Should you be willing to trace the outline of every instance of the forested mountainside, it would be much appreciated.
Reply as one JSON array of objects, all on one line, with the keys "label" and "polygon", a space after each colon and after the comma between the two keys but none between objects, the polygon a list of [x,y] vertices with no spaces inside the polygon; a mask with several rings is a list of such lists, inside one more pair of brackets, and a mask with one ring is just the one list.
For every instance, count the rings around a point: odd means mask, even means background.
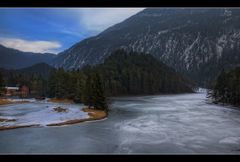
[{"label": "forested mountainside", "polygon": [[222,103],[226,103],[231,104],[236,106],[240,106],[240,67],[237,67],[228,71],[223,70],[214,82],[211,83],[213,84],[209,87],[210,89],[208,93],[209,97],[211,97],[212,98],[214,102],[218,103],[218,102]]},{"label": "forested mountainside", "polygon": [[109,28],[96,36],[84,40],[76,44],[67,50],[61,53],[53,60],[52,64],[56,67],[63,67],[67,69],[81,68],[88,64],[92,65],[102,63],[115,50],[121,48],[130,51],[144,52],[150,54],[198,83],[204,87],[208,81],[215,77],[221,70],[224,66],[225,69],[239,65],[240,59],[240,9],[230,8],[184,8],[150,8],[142,11],[120,23]]},{"label": "forested mountainside", "polygon": [[107,96],[132,95],[154,94],[175,93],[180,93],[193,92],[194,84],[188,80],[177,73],[174,69],[167,66],[160,61],[154,58],[153,56],[142,53],[130,52],[126,52],[123,50],[117,50],[110,56],[103,63],[93,67],[86,67],[81,70],[87,75],[93,73],[97,73],[101,76],[104,86],[105,92]]},{"label": "forested mountainside", "polygon": [[46,79],[49,78],[49,77],[54,70],[55,72],[55,68],[45,63],[38,63],[36,64],[25,68],[19,69],[8,69],[0,68],[0,73],[4,76],[9,79],[16,77],[14,76],[18,76],[20,77],[19,80],[24,80],[24,78],[28,79],[30,77],[34,77],[38,76]]},{"label": "forested mountainside", "polygon": [[[131,52],[127,52],[124,50],[116,50],[101,64],[91,66],[87,65],[81,69],[73,70],[75,69],[65,70],[62,68],[56,69],[44,63],[37,64],[33,66],[26,68],[15,70],[0,69],[0,73],[3,79],[4,86],[17,86],[27,85],[32,90],[38,92],[38,95],[52,97],[73,99],[77,102],[81,102],[85,96],[92,96],[87,93],[91,93],[94,97],[95,90],[94,86],[98,85],[98,89],[102,89],[103,93],[107,96],[135,95],[158,94],[172,94],[194,92],[195,84],[178,73],[172,68],[166,65],[152,56],[144,53]],[[93,90],[94,93],[89,92]]]}]

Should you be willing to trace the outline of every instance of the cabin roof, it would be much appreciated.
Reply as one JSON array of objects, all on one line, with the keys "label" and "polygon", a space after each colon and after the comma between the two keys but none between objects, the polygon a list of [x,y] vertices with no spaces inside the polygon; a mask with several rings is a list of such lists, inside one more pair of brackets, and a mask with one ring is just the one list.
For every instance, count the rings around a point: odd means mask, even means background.
[{"label": "cabin roof", "polygon": [[6,89],[13,90],[19,90],[19,87],[5,87]]}]

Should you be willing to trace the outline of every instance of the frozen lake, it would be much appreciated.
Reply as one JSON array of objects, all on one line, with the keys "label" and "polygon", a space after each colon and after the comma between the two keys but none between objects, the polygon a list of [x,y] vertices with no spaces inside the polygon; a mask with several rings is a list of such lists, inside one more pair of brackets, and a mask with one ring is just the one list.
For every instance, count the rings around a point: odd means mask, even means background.
[{"label": "frozen lake", "polygon": [[[0,131],[0,153],[231,153],[236,154],[240,153],[240,111],[236,109],[219,105],[209,104],[207,101],[205,92],[200,93],[176,95],[151,96],[137,97],[121,97],[113,99],[110,110],[108,119],[95,122],[89,122],[66,126],[57,127],[23,128],[11,130]],[[30,103],[18,105],[22,108]],[[0,112],[1,114],[6,106],[2,106]],[[73,105],[77,110],[79,105]]]}]

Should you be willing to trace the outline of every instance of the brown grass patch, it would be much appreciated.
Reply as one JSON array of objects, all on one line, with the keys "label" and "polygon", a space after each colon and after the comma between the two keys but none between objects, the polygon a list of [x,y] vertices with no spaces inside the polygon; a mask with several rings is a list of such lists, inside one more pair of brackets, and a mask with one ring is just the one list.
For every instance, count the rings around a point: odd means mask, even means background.
[{"label": "brown grass patch", "polygon": [[89,118],[81,119],[75,119],[66,121],[59,123],[55,123],[49,124],[46,126],[59,126],[73,124],[79,123],[87,121],[90,121],[103,119],[107,117],[107,113],[104,111],[91,109],[87,108],[85,108],[81,109],[85,112],[88,112]]},{"label": "brown grass patch", "polygon": [[27,103],[28,103],[30,102],[25,100],[19,101],[12,101],[8,99],[0,99],[0,105],[13,104]]},{"label": "brown grass patch", "polygon": [[85,112],[88,112],[89,117],[95,119],[96,120],[104,118],[108,115],[107,114],[105,111],[92,109],[90,108],[85,108],[81,109]]},{"label": "brown grass patch", "polygon": [[12,103],[13,102],[7,99],[0,99],[0,105],[3,105]]},{"label": "brown grass patch", "polygon": [[73,103],[73,100],[67,99],[61,99],[55,98],[51,98],[47,100],[49,101],[48,102],[62,103]]}]

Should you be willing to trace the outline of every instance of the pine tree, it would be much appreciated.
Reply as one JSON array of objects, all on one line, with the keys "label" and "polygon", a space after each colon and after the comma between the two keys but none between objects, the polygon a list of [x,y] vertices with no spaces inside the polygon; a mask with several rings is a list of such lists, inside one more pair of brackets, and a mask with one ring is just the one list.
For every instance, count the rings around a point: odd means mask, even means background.
[{"label": "pine tree", "polygon": [[83,80],[80,75],[77,75],[76,83],[75,87],[74,102],[79,103],[83,102],[82,101],[83,93]]},{"label": "pine tree", "polygon": [[106,97],[104,96],[104,92],[102,84],[101,79],[98,73],[96,73],[95,75],[94,73],[93,80],[93,105],[95,109],[101,110],[108,111],[107,103],[106,101]]},{"label": "pine tree", "polygon": [[47,94],[48,92],[48,97],[55,97],[56,95],[56,85],[57,77],[56,72],[53,72],[50,77],[48,81],[48,90]]},{"label": "pine tree", "polygon": [[72,86],[70,84],[69,86],[67,80],[69,80],[68,75],[68,73],[63,70],[65,69],[61,68],[57,70],[55,70],[57,71],[53,73],[49,80],[49,90],[48,92],[50,97],[63,98],[67,97],[68,95],[68,87]]},{"label": "pine tree", "polygon": [[227,85],[226,86],[227,80],[226,81],[227,77],[226,74],[224,70],[224,68],[218,77],[214,88],[214,92],[213,95],[217,102],[221,102],[225,103],[226,101],[226,97],[225,99],[226,95]]},{"label": "pine tree", "polygon": [[0,96],[2,96],[4,91],[4,82],[1,72],[0,74]]},{"label": "pine tree", "polygon": [[221,73],[213,83],[212,85],[211,92],[210,94],[209,92],[210,97],[215,101],[213,102],[219,103],[217,102],[223,103],[227,103],[232,104],[238,106],[240,105],[240,67],[238,67],[234,69],[227,72],[223,71]]},{"label": "pine tree", "polygon": [[93,87],[91,74],[90,73],[87,77],[83,91],[83,96],[82,98],[84,105],[88,106],[88,108],[91,108],[93,105]]},{"label": "pine tree", "polygon": [[67,83],[66,80],[67,80],[66,78],[67,76],[65,75],[67,75],[64,70],[65,69],[61,68],[57,71],[56,82],[56,86],[55,88],[56,92],[55,96],[56,95],[55,97],[60,98],[65,98],[67,93],[66,91],[66,87],[69,86],[65,84]]}]

